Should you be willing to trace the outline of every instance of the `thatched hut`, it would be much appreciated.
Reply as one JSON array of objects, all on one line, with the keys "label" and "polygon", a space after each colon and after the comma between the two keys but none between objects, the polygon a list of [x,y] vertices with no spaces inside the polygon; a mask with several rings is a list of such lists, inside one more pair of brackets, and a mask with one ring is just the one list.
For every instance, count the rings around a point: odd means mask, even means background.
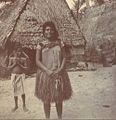
[{"label": "thatched hut", "polygon": [[[85,41],[77,25],[72,16],[69,8],[65,0],[16,0],[11,4],[10,4],[3,8],[2,13],[1,15],[0,13],[0,47],[3,51],[4,55],[0,54],[0,57],[10,53],[13,49],[13,43],[16,42],[20,42],[25,51],[29,56],[32,62],[34,63],[35,55],[35,50],[37,43],[43,40],[41,33],[41,26],[45,21],[52,20],[55,24],[56,25],[59,32],[60,37],[67,45],[72,46],[76,43],[77,44],[76,48],[78,48],[78,46],[82,46],[83,52],[84,50]],[[78,51],[78,49],[75,50]]]}]

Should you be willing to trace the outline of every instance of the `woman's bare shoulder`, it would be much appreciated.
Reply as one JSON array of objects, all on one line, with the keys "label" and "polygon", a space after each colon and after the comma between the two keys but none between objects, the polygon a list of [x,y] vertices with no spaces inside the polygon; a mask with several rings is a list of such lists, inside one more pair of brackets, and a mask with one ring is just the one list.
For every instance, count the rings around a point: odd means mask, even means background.
[{"label": "woman's bare shoulder", "polygon": [[43,41],[38,43],[37,45],[37,49],[41,49],[49,43],[47,40],[45,40]]}]

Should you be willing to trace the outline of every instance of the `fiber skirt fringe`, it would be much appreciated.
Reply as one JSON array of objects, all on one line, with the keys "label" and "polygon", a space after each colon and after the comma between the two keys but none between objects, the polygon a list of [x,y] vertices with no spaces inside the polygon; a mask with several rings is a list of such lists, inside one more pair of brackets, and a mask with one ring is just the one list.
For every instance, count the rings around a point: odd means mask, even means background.
[{"label": "fiber skirt fringe", "polygon": [[40,99],[44,102],[55,102],[60,101],[67,100],[71,97],[72,93],[72,90],[70,81],[68,75],[66,71],[63,71],[61,75],[60,76],[50,77],[44,72],[40,70],[38,70],[37,73],[36,79],[35,92],[35,96]]}]

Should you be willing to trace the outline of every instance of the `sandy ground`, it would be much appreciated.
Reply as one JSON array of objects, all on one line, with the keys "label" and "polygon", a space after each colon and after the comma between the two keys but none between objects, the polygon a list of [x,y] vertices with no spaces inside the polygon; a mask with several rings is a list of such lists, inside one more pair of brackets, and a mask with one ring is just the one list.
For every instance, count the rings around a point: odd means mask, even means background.
[{"label": "sandy ground", "polygon": [[[116,70],[116,66],[112,66],[114,67],[99,68],[95,71],[84,71],[78,72],[80,71],[73,72],[69,72],[69,77],[70,77],[73,90],[73,95],[71,99],[67,101],[64,102],[63,113],[63,119],[75,119],[73,118],[80,119],[115,119],[116,117]],[[19,108],[16,112],[12,113],[11,110],[14,106],[13,93],[12,85],[10,80],[0,81],[0,119],[45,119],[43,109],[42,102],[35,97],[34,94],[35,81],[35,77],[30,77],[25,80],[26,101],[27,106],[29,110],[28,112],[23,112],[22,107],[22,102],[20,97],[19,102]],[[52,104],[51,113],[51,119],[56,119],[57,117],[54,104]]]}]

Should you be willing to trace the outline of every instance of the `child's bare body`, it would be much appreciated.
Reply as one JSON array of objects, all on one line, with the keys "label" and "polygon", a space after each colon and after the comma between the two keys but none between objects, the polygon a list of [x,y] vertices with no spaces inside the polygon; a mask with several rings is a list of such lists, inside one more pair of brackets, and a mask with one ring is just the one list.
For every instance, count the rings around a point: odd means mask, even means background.
[{"label": "child's bare body", "polygon": [[29,57],[25,55],[21,50],[21,48],[17,48],[15,52],[10,55],[9,59],[9,63],[8,67],[11,71],[11,79],[13,83],[14,90],[14,94],[15,106],[12,111],[14,112],[15,111],[18,109],[18,95],[21,95],[23,103],[23,110],[26,111],[27,111],[27,110],[25,102],[25,96],[24,87],[23,83],[25,78],[25,71],[27,68],[27,57]]}]

